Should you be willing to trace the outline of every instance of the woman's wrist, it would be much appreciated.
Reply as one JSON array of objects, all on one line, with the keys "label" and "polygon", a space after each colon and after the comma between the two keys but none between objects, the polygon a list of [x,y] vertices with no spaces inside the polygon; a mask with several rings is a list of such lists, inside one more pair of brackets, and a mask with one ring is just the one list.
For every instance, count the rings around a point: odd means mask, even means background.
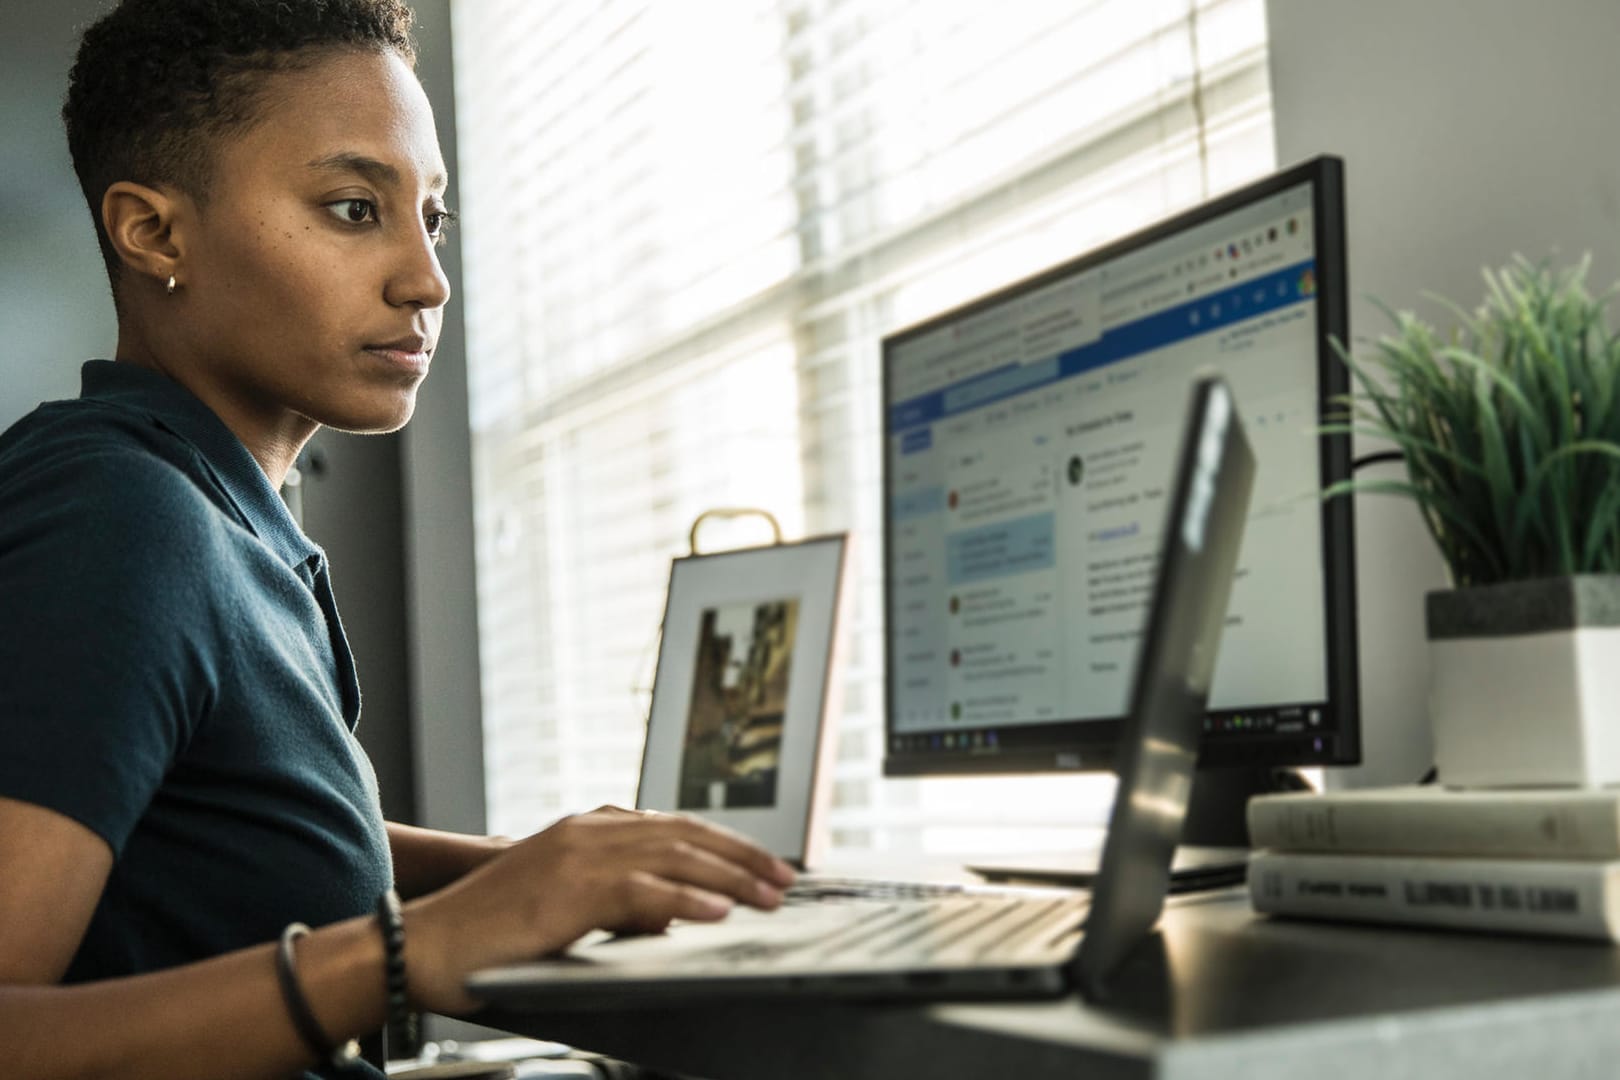
[{"label": "woman's wrist", "polygon": [[382,935],[385,947],[386,1026],[387,1045],[396,1045],[413,1055],[418,1049],[417,1017],[410,1007],[408,991],[408,975],[404,949],[405,933],[401,901],[397,893],[390,888],[380,895],[376,911],[379,931]]},{"label": "woman's wrist", "polygon": [[396,886],[402,897],[408,900],[425,895],[452,883],[497,857],[514,843],[509,838],[459,834],[390,823],[389,835],[395,870]]},{"label": "woman's wrist", "polygon": [[419,1012],[449,1013],[464,1012],[475,1006],[460,987],[456,966],[451,960],[457,949],[451,939],[457,919],[445,911],[441,893],[403,903],[401,910],[405,933],[403,952],[408,1006]]},{"label": "woman's wrist", "polygon": [[295,922],[287,926],[280,937],[276,954],[276,971],[284,1005],[291,1021],[308,1050],[320,1059],[341,1067],[352,1063],[359,1055],[358,1040],[335,1038],[328,1034],[314,1014],[299,977],[296,960],[296,942],[310,933],[309,926]]},{"label": "woman's wrist", "polygon": [[[318,1032],[334,1046],[381,1030],[386,1014],[386,946],[375,913],[370,913],[297,936],[296,946],[296,991],[300,993]],[[295,1007],[286,1001],[288,990],[281,988],[289,1026],[301,1029],[291,1013]],[[300,1030],[300,1043],[309,1044],[309,1038]]]}]

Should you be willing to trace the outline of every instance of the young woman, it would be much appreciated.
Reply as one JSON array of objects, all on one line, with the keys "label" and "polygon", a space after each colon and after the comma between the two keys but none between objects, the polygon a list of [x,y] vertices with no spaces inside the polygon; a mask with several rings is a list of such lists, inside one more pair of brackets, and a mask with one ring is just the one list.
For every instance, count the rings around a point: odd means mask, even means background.
[{"label": "young woman", "polygon": [[296,454],[319,426],[381,433],[405,424],[430,365],[449,291],[435,251],[450,217],[431,110],[414,76],[409,11],[394,0],[127,0],[84,33],[64,111],[70,146],[111,276],[119,329],[116,360],[87,363],[80,399],[43,406],[0,437],[0,1036],[8,1074],[27,1077],[232,1078],[337,1075],[333,1047],[381,1026],[390,1007],[461,1013],[476,1006],[460,987],[470,969],[556,951],[595,927],[657,929],[673,918],[718,919],[735,903],[774,908],[792,871],[750,843],[689,818],[608,810],[571,817],[522,842],[463,837],[384,823],[370,768],[353,737],[360,697],[322,554],[292,522],[276,493]]}]

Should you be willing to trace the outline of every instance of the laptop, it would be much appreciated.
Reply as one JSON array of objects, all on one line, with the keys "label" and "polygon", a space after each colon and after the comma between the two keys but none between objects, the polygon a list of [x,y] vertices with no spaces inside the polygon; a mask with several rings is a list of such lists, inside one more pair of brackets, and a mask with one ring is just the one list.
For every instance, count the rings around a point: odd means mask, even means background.
[{"label": "laptop", "polygon": [[1098,875],[1091,892],[975,886],[940,895],[897,896],[851,895],[836,900],[789,903],[773,913],[739,908],[719,923],[679,923],[659,935],[590,934],[563,953],[537,961],[475,971],[465,984],[472,995],[508,1008],[571,1008],[782,997],[845,999],[983,999],[1057,996],[1076,989],[1093,1000],[1106,996],[1110,978],[1152,929],[1162,911],[1187,807],[1203,718],[1248,508],[1255,463],[1230,390],[1218,375],[1201,374],[1194,379],[1164,527],[1159,569],[1138,658],[1116,793]]}]

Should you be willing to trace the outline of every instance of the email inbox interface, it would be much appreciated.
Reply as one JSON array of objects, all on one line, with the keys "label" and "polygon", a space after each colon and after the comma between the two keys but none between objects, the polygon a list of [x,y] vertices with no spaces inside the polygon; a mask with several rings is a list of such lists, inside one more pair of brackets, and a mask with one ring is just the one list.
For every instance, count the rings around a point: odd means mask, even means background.
[{"label": "email inbox interface", "polygon": [[1123,716],[1161,542],[1160,531],[1192,373],[1203,366],[1218,369],[1231,384],[1258,458],[1256,488],[1212,693],[1211,708],[1322,700],[1326,692],[1320,506],[1309,496],[1319,485],[1315,280],[1309,191],[1300,188],[907,340],[889,356],[889,550],[895,734],[972,732],[975,740],[1022,725]]}]

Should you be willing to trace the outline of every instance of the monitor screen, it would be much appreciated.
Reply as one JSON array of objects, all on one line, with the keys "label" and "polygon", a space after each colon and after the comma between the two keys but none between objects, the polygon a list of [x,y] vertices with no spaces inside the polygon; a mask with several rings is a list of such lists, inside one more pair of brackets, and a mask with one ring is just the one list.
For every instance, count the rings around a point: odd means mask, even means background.
[{"label": "monitor screen", "polygon": [[1255,449],[1255,487],[1203,730],[1201,766],[1349,764],[1359,761],[1351,501],[1320,499],[1321,488],[1349,474],[1349,437],[1318,434],[1347,388],[1347,374],[1329,342],[1346,338],[1346,277],[1341,164],[1322,158],[1268,178],[883,341],[886,687],[885,773],[892,775],[1110,769],[1121,731],[1162,542],[1161,529],[1189,383],[1197,369],[1211,366],[1227,379]]}]

